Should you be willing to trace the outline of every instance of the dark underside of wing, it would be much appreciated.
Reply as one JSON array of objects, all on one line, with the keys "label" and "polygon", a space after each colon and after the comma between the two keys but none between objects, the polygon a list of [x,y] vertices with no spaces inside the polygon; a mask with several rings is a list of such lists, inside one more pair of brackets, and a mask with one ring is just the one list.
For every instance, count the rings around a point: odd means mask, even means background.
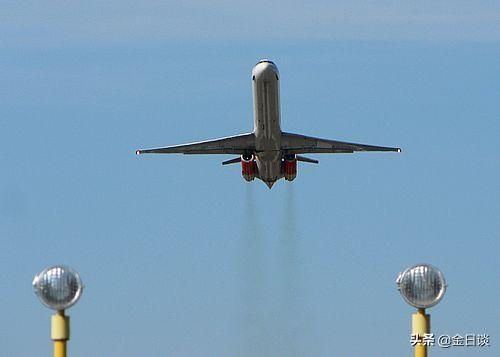
[{"label": "dark underside of wing", "polygon": [[283,132],[281,140],[281,148],[288,153],[293,154],[320,153],[348,153],[368,151],[383,151],[400,152],[401,148],[369,145],[331,140],[324,139],[297,134]]}]

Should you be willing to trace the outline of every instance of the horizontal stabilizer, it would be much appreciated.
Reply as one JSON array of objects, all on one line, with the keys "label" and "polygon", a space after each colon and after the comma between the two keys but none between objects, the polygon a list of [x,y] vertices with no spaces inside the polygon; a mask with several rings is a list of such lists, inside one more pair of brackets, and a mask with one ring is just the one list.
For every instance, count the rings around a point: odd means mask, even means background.
[{"label": "horizontal stabilizer", "polygon": [[238,157],[228,160],[222,162],[222,165],[226,165],[233,164],[241,162],[241,157]]},{"label": "horizontal stabilizer", "polygon": [[297,161],[302,162],[317,164],[319,164],[319,161],[314,159],[308,158],[303,156],[297,155],[296,158]]}]

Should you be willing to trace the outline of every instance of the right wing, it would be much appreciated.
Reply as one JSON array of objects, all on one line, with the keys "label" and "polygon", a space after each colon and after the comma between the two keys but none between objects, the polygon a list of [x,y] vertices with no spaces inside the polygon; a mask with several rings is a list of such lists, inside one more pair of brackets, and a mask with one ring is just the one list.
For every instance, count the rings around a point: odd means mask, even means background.
[{"label": "right wing", "polygon": [[290,133],[282,132],[281,146],[282,150],[292,154],[319,153],[351,153],[361,151],[389,151],[400,152],[401,148],[390,147],[386,147],[370,145],[353,143],[331,140]]},{"label": "right wing", "polygon": [[163,154],[177,153],[188,154],[233,154],[240,155],[255,151],[255,137],[253,133],[247,133],[223,138],[192,143],[172,146],[160,148],[136,150],[136,154],[144,154],[148,153]]}]

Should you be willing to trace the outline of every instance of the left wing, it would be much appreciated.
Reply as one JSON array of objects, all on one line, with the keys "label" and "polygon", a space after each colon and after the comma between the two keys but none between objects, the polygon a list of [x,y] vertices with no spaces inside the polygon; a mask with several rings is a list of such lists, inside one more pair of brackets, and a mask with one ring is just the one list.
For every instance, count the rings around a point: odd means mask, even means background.
[{"label": "left wing", "polygon": [[306,136],[302,135],[283,132],[281,140],[281,149],[291,154],[320,153],[351,153],[361,151],[386,151],[401,152],[400,148],[376,146],[330,140]]},{"label": "left wing", "polygon": [[137,150],[135,154],[144,154],[148,153],[163,154],[177,153],[188,154],[232,154],[241,155],[245,153],[254,152],[255,150],[255,137],[253,133],[247,133],[223,138],[192,143],[172,146],[160,148]]}]

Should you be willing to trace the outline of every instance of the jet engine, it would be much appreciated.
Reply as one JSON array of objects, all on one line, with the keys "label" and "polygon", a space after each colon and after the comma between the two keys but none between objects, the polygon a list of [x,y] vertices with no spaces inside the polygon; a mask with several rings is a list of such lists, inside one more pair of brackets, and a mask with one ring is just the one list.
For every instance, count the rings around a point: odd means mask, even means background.
[{"label": "jet engine", "polygon": [[283,172],[285,180],[289,181],[293,181],[296,177],[297,173],[297,160],[295,154],[290,154],[292,155],[286,155],[284,159],[283,166]]},{"label": "jet engine", "polygon": [[252,181],[255,179],[256,171],[256,166],[255,159],[254,155],[249,154],[245,154],[241,156],[242,174],[242,175],[246,181]]}]

